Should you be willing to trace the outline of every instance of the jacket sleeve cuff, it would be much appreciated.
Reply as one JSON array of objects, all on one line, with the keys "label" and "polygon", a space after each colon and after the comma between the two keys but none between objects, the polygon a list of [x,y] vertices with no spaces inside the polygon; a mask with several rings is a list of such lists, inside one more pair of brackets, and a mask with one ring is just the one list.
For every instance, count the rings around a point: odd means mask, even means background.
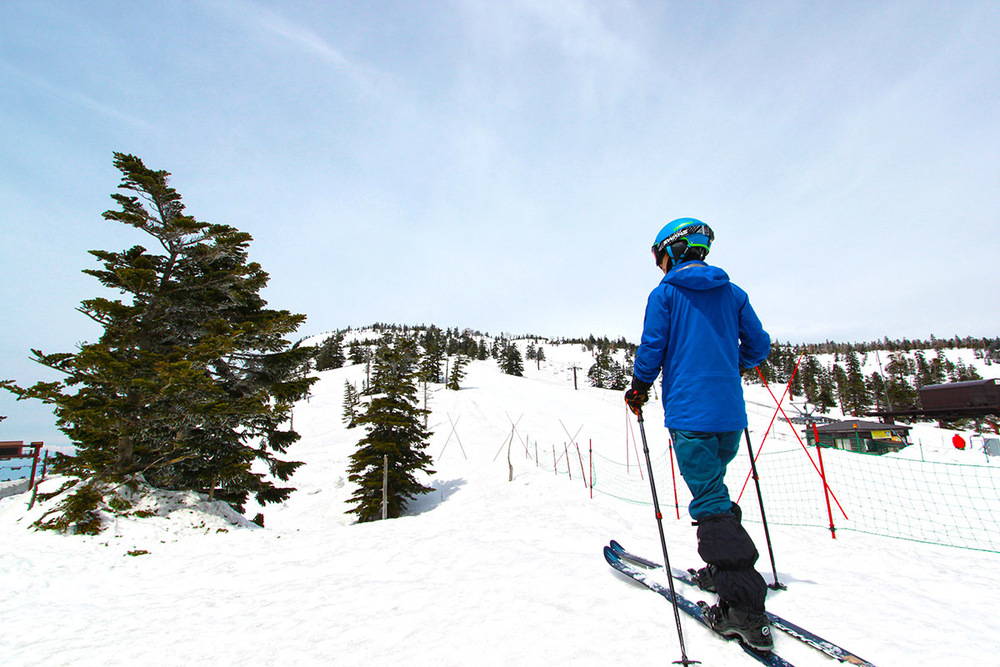
[{"label": "jacket sleeve cuff", "polygon": [[646,393],[653,383],[642,381],[635,377],[633,377],[631,385],[631,389],[637,390],[641,393]]}]

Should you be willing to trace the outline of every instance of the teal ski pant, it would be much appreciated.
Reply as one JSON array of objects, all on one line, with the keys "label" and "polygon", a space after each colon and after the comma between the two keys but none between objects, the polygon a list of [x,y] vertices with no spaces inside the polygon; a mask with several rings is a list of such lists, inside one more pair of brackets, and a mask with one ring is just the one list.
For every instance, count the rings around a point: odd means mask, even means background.
[{"label": "teal ski pant", "polygon": [[752,540],[741,525],[741,510],[731,501],[724,479],[727,466],[735,458],[743,432],[707,433],[671,430],[680,471],[693,496],[688,512],[697,525],[698,547],[699,554],[706,563],[715,567],[714,580],[721,604],[752,612],[763,612],[767,588],[762,576],[753,568],[759,556]]},{"label": "teal ski pant", "polygon": [[743,431],[715,433],[696,432],[671,429],[670,431],[680,471],[693,497],[689,505],[689,515],[696,521],[703,516],[729,512],[732,504],[728,490],[724,483],[727,465],[736,457]]}]

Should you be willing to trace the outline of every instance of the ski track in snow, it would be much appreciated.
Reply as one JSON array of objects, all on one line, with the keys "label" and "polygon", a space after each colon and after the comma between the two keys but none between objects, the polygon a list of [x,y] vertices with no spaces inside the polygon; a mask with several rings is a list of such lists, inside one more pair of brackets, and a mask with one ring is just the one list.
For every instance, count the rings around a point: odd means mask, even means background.
[{"label": "ski track in snow", "polygon": [[[432,386],[429,448],[437,471],[425,481],[436,490],[414,501],[406,518],[358,525],[345,512],[352,491],[344,469],[362,431],[343,428],[341,404],[345,380],[360,382],[365,371],[357,366],[323,372],[310,400],[295,407],[294,423],[304,438],[289,450],[290,458],[307,462],[291,481],[299,489],[283,507],[263,507],[266,529],[240,524],[195,497],[163,516],[119,520],[97,537],[64,536],[26,528],[45,508],[27,509],[27,494],[0,499],[0,665],[410,665],[664,665],[680,658],[672,610],[663,599],[614,573],[603,560],[601,549],[613,537],[635,552],[659,560],[661,552],[652,508],[597,495],[591,500],[572,457],[573,480],[539,468],[525,456],[523,441],[539,442],[541,460],[548,462],[579,429],[579,445],[621,461],[625,427],[620,393],[583,388],[591,357],[576,346],[548,347],[541,371],[527,361],[525,379],[501,375],[493,362],[472,362],[459,393]],[[1000,555],[841,531],[834,541],[824,529],[771,526],[779,578],[789,589],[769,595],[769,609],[849,649],[881,667],[924,665],[992,665],[1000,648],[995,592],[1000,589]],[[707,665],[752,665],[740,650],[682,616],[688,656]],[[694,529],[685,516],[678,520],[665,510],[664,526],[673,567],[698,566]],[[778,632],[777,651],[800,667],[838,664]],[[646,421],[651,450],[663,446],[662,414],[651,400]],[[972,455],[935,447],[936,429],[921,427],[927,453],[951,460]],[[761,525],[748,525],[762,555],[758,567],[768,580],[772,577]],[[751,412],[751,430],[759,439],[770,418]],[[518,423],[509,454],[516,478],[509,483],[506,445],[513,422]],[[572,362],[582,367],[578,392],[566,370]],[[662,502],[669,492],[669,480],[656,480]],[[750,387],[747,395],[764,404],[771,398]],[[678,589],[693,600],[703,596],[682,586]],[[42,490],[55,489],[61,480],[49,479]]]}]

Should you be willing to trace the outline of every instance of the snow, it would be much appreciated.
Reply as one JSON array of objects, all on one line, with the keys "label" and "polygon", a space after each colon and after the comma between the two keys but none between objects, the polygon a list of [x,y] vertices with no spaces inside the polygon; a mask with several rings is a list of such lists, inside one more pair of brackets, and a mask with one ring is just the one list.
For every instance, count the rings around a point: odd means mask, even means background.
[{"label": "snow", "polygon": [[[0,664],[7,665],[463,665],[665,665],[681,657],[671,608],[664,599],[618,576],[604,562],[600,549],[613,537],[635,552],[662,559],[652,507],[589,491],[578,472],[587,466],[588,445],[597,455],[625,464],[626,420],[620,393],[587,388],[584,379],[592,357],[577,346],[550,347],[544,344],[548,362],[525,361],[525,379],[501,375],[492,361],[472,363],[458,393],[431,385],[430,446],[437,471],[425,481],[436,490],[417,500],[406,518],[359,525],[345,511],[352,491],[344,470],[361,432],[341,424],[344,382],[363,379],[363,367],[323,371],[310,399],[296,407],[293,424],[304,437],[289,453],[306,463],[292,480],[299,490],[284,505],[263,507],[264,529],[197,494],[156,493],[137,515],[110,520],[100,536],[66,536],[29,528],[52,504],[29,506],[29,493],[0,499]],[[881,667],[923,665],[991,665],[1000,649],[1000,613],[993,594],[1000,589],[1000,554],[926,544],[843,530],[833,540],[823,528],[771,525],[778,577],[789,589],[769,595],[769,609],[844,646]],[[657,482],[671,562],[676,567],[698,566],[694,529],[685,515],[674,518],[669,476]],[[738,649],[682,616],[687,655],[705,665],[756,665]],[[922,455],[964,464],[985,465],[982,454],[949,450],[951,433],[921,425]],[[796,665],[831,665],[835,662],[779,633],[777,650]],[[653,458],[663,458],[666,439],[658,407],[651,401],[645,425]],[[761,523],[747,523],[761,553],[758,567],[769,581],[772,576]],[[751,434],[759,443],[772,415],[762,407],[751,410]],[[573,452],[569,474],[552,472],[553,453]],[[772,399],[758,388],[747,388],[748,398],[763,406]],[[730,469],[741,484],[750,464],[742,457]],[[50,477],[40,489],[51,493],[66,480]],[[580,366],[578,392],[573,389],[571,365]],[[790,448],[778,438],[765,448]],[[515,478],[509,482],[508,445]],[[744,506],[757,504],[751,489]]]}]

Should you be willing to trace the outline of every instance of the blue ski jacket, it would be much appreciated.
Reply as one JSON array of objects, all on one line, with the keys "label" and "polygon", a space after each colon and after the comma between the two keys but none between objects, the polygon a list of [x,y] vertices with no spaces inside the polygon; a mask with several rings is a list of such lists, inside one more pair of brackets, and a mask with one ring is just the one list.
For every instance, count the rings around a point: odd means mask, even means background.
[{"label": "blue ski jacket", "polygon": [[746,292],[731,282],[725,271],[701,261],[688,261],[677,265],[667,273],[648,298],[641,342],[635,356],[634,378],[649,387],[663,370],[662,396],[666,428],[702,432],[723,432],[743,430],[748,424],[742,389],[740,370],[754,367],[765,360],[770,350],[770,338],[750,304]]}]

